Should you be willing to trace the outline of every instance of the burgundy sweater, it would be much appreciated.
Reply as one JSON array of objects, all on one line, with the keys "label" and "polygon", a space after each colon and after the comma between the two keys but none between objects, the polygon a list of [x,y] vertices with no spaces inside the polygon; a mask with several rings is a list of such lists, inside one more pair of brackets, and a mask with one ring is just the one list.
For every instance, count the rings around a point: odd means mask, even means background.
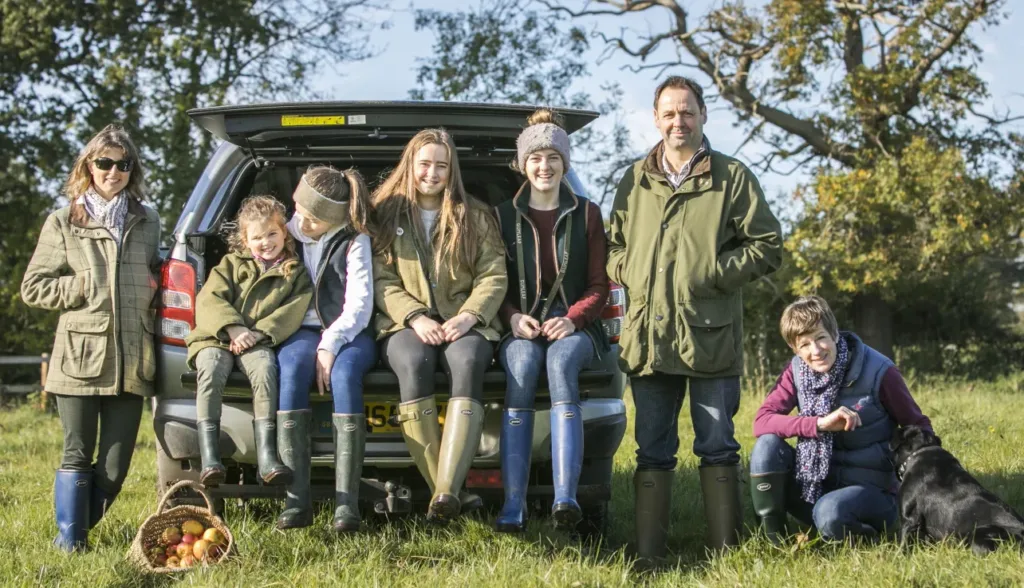
[{"label": "burgundy sweater", "polygon": [[[754,420],[754,436],[759,437],[766,434],[774,434],[784,438],[797,437],[818,438],[817,417],[790,416],[790,412],[798,407],[798,396],[791,363],[789,364],[779,378],[757,413]],[[888,369],[881,380],[879,394],[883,406],[893,420],[900,426],[917,425],[932,431],[930,420],[923,413],[912,397],[898,369],[894,366]]]},{"label": "burgundy sweater", "polygon": [[[590,201],[587,208],[587,240],[588,246],[587,269],[587,287],[581,297],[568,308],[567,316],[578,330],[597,319],[604,308],[609,294],[609,283],[605,267],[607,255],[607,248],[602,216],[598,206]],[[547,295],[557,275],[554,244],[551,238],[558,215],[558,210],[543,211],[530,208],[528,213],[530,219],[536,226],[539,235],[542,293]],[[520,312],[517,286],[510,285],[500,311],[501,317],[507,328],[513,315]]]}]

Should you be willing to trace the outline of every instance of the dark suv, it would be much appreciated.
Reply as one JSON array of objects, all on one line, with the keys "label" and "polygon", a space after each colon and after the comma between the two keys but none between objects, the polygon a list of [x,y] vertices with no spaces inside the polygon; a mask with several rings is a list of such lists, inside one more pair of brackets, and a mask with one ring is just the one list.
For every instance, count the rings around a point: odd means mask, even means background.
[{"label": "dark suv", "polygon": [[[175,227],[173,243],[163,267],[158,352],[159,366],[154,424],[157,440],[158,491],[181,479],[199,479],[199,454],[196,431],[195,372],[187,370],[184,339],[194,325],[196,295],[207,275],[227,251],[223,236],[244,197],[256,193],[274,194],[292,211],[291,194],[306,166],[323,163],[359,169],[371,186],[396,162],[405,143],[422,128],[444,126],[455,136],[466,191],[494,206],[513,195],[522,181],[507,165],[515,154],[515,140],[532,108],[523,106],[413,102],[321,102],[219,107],[189,111],[194,121],[222,141],[200,178]],[[624,310],[624,292],[614,284],[602,320],[614,345],[580,375],[581,403],[584,419],[585,453],[578,497],[585,514],[583,529],[602,532],[606,521],[613,457],[625,431],[624,379],[617,365],[617,340]],[[365,406],[368,434],[360,495],[364,513],[403,514],[429,501],[428,488],[413,464],[394,418],[399,400],[397,377],[380,365],[365,377]],[[211,490],[221,505],[224,498],[283,497],[283,488],[262,485],[256,473],[250,388],[244,375],[236,371],[225,389],[220,448],[228,470],[228,482]],[[502,499],[499,451],[500,420],[505,390],[505,375],[496,362],[485,376],[485,424],[479,450],[465,484],[492,506]],[[311,392],[314,421],[312,436],[312,481],[314,499],[334,498],[333,443],[330,397]],[[528,494],[534,507],[550,506],[552,494],[548,391],[544,379],[538,392],[532,468]],[[593,111],[563,110],[568,132],[575,132],[597,117]],[[579,194],[585,191],[572,171],[565,178]],[[445,374],[435,375],[440,393],[449,389]],[[446,398],[439,396],[440,415]]]}]

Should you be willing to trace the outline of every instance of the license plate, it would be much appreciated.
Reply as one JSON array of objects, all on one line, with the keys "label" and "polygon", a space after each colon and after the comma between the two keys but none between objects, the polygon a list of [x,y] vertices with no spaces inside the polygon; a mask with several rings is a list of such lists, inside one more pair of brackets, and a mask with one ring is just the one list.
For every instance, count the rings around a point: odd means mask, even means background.
[{"label": "license plate", "polygon": [[[400,433],[401,429],[398,424],[392,424],[397,416],[399,402],[365,402],[364,407],[368,433],[374,434],[395,433]],[[333,434],[331,415],[331,402],[314,403],[314,411],[320,436],[329,436]],[[438,420],[443,428],[447,402],[438,402]]]}]

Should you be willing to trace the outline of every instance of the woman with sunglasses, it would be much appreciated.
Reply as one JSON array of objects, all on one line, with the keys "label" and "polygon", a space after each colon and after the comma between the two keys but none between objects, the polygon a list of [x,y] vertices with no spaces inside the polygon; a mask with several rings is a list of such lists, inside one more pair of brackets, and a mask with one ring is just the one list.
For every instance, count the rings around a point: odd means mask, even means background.
[{"label": "woman with sunglasses", "polygon": [[118,494],[127,475],[142,414],[144,397],[152,396],[156,368],[153,331],[159,262],[160,221],[156,211],[140,203],[145,193],[144,173],[134,143],[121,127],[110,125],[94,136],[79,154],[63,189],[70,204],[50,214],[43,225],[35,252],[26,270],[21,287],[22,299],[31,306],[60,311],[45,391],[54,394],[64,432],[63,457],[55,478],[54,495],[58,534],[53,544],[67,552],[86,548],[87,531],[98,523]]}]

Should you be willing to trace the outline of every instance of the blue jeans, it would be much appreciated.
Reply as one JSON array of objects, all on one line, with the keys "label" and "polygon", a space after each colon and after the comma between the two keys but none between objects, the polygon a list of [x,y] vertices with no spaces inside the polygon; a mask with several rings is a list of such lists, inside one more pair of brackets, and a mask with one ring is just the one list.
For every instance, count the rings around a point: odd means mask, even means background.
[{"label": "blue jeans", "polygon": [[897,520],[898,508],[896,496],[873,485],[852,485],[836,488],[826,477],[822,496],[812,505],[801,498],[799,485],[795,478],[795,449],[779,436],[768,434],[757,438],[750,459],[750,475],[785,472],[790,474],[787,496],[787,511],[803,523],[814,526],[822,537],[832,540],[840,540],[849,535],[876,536],[887,529],[894,529]]},{"label": "blue jeans", "polygon": [[[285,411],[305,409],[309,408],[309,394],[316,381],[316,369],[317,349],[321,336],[319,329],[303,327],[281,344],[277,351],[280,377],[279,410]],[[333,397],[334,412],[340,414],[360,414],[364,413],[363,400],[363,378],[377,361],[377,348],[375,340],[366,331],[362,331],[354,339],[340,348],[331,372],[331,393]]]},{"label": "blue jeans", "polygon": [[538,382],[541,371],[546,368],[551,403],[566,402],[579,403],[579,373],[594,358],[594,345],[590,336],[583,332],[577,331],[565,338],[552,342],[540,336],[532,340],[509,337],[500,348],[499,359],[506,371],[507,389],[505,403],[505,409],[533,409]]},{"label": "blue jeans", "polygon": [[739,443],[735,440],[733,418],[739,408],[740,392],[739,377],[711,378],[697,378],[671,374],[657,373],[652,375],[629,377],[636,410],[635,435],[637,443],[637,470],[674,470],[677,463],[676,455],[679,449],[678,420],[687,386],[690,392],[691,419],[695,435],[693,451],[699,458],[702,466],[739,464]]}]

